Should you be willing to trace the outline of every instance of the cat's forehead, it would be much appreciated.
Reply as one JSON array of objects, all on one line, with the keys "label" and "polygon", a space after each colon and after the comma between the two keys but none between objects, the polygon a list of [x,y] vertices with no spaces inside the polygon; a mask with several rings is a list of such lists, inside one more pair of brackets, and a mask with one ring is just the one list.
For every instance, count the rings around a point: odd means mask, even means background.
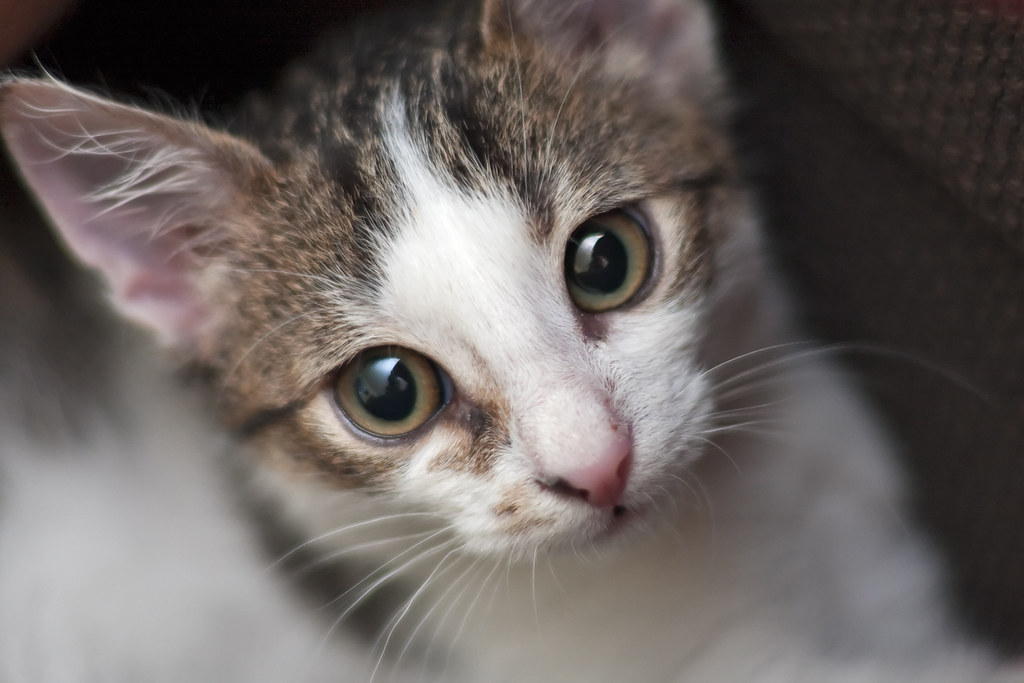
[{"label": "cat's forehead", "polygon": [[[557,330],[574,326],[560,281],[562,244],[547,239],[556,229],[536,227],[540,219],[500,181],[481,181],[471,187],[459,183],[450,170],[432,161],[421,132],[411,129],[402,115],[403,107],[395,101],[383,138],[394,168],[399,198],[389,239],[382,246],[379,316],[403,341],[427,352],[479,363],[483,357],[525,360],[538,341],[557,345]],[[511,375],[499,360],[487,370]]]},{"label": "cat's forehead", "polygon": [[[442,340],[452,346],[461,335],[474,337],[466,346],[479,348],[486,334],[470,334],[475,327],[513,349],[534,322],[547,329],[566,330],[566,303],[553,294],[564,295],[562,261],[568,232],[593,215],[651,197],[676,193],[684,183],[712,172],[728,154],[691,106],[632,97],[628,84],[607,84],[575,68],[565,68],[523,46],[515,55],[473,54],[432,47],[391,64],[386,54],[373,55],[382,65],[321,74],[308,66],[290,78],[286,104],[255,112],[250,133],[265,149],[299,161],[271,201],[258,268],[276,271],[265,275],[268,306],[251,334],[258,336],[280,326],[275,335],[319,340],[302,362],[291,363],[309,387],[317,375],[374,343],[404,343],[430,353]],[[302,293],[283,302],[275,293],[283,289]],[[290,278],[280,271],[295,271],[302,276]]]},{"label": "cat's forehead", "polygon": [[384,137],[399,117],[432,164],[465,188],[487,191],[496,182],[515,195],[538,217],[575,200],[589,205],[590,209],[666,187],[678,179],[698,176],[721,159],[694,104],[667,95],[653,98],[625,82],[607,79],[589,69],[587,59],[577,65],[561,63],[524,40],[511,54],[451,48],[447,43],[403,46],[409,54],[393,55],[386,50],[360,57],[368,64],[350,65],[351,56],[340,56],[341,64],[310,63],[295,71],[273,104],[265,102],[251,110],[252,134],[287,157],[300,149],[316,156],[327,179],[352,201],[358,218],[388,212],[388,192],[393,188],[392,156]]}]

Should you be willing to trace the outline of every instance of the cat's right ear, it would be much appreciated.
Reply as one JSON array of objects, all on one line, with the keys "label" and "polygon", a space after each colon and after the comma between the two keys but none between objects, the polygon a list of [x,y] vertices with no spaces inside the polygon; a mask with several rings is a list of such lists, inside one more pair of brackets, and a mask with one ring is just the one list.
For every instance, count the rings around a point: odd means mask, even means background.
[{"label": "cat's right ear", "polygon": [[720,107],[724,101],[713,20],[706,0],[483,0],[481,26],[484,43],[521,52],[527,41],[536,44],[574,71],[588,66],[616,81],[627,81],[657,96],[675,96],[710,107]]},{"label": "cat's right ear", "polygon": [[87,264],[99,270],[107,281],[116,306],[127,316],[153,328],[164,342],[186,348],[196,347],[211,325],[211,311],[203,291],[211,261],[227,244],[253,186],[270,176],[271,164],[251,145],[198,124],[119,104],[53,80],[17,79],[0,84],[0,133],[17,168],[68,246]]}]

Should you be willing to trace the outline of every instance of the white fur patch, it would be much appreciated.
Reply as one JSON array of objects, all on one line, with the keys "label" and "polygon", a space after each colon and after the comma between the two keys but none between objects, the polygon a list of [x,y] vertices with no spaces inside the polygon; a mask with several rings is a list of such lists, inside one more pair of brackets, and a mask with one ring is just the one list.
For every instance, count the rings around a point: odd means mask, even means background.
[{"label": "white fur patch", "polygon": [[35,438],[0,414],[0,680],[13,683],[179,683],[184,680],[259,683],[334,681],[338,671],[365,666],[366,655],[342,641],[323,648],[324,624],[304,610],[268,568],[223,482],[217,460],[225,438],[194,409],[193,398],[174,389],[170,378],[139,357],[157,352],[144,344],[139,353],[121,353],[118,366],[123,373],[115,401],[124,407],[121,417],[131,426],[96,421],[84,434],[52,440]]},{"label": "white fur patch", "polygon": [[496,187],[489,195],[467,196],[428,163],[425,154],[396,114],[386,142],[405,190],[406,208],[399,231],[385,258],[386,283],[381,303],[383,315],[400,327],[408,343],[438,360],[472,399],[501,391],[511,410],[532,427],[512,436],[540,454],[562,450],[576,438],[586,440],[586,434],[608,419],[608,411],[601,403],[601,370],[585,350],[563,282],[561,250],[545,252],[530,235],[531,226],[521,204]]}]

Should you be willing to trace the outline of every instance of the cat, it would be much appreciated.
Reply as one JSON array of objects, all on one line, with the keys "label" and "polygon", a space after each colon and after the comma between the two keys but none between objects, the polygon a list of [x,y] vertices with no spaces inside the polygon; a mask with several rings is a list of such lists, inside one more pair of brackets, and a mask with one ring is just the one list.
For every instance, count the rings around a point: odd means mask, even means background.
[{"label": "cat", "polygon": [[[698,0],[487,0],[447,3],[368,18],[330,37],[270,93],[252,95],[228,130],[110,100],[50,78],[9,78],[0,87],[0,129],[13,162],[70,251],[102,276],[115,308],[170,350],[166,357],[128,329],[110,335],[107,381],[74,389],[71,405],[112,397],[74,438],[32,432],[5,412],[0,519],[0,676],[6,681],[910,681],[989,681],[1001,676],[994,658],[957,631],[944,606],[941,571],[929,547],[909,524],[893,445],[822,347],[804,342],[760,234],[757,212],[729,139],[730,94],[717,58],[711,12]],[[202,392],[168,379],[177,364]]]}]

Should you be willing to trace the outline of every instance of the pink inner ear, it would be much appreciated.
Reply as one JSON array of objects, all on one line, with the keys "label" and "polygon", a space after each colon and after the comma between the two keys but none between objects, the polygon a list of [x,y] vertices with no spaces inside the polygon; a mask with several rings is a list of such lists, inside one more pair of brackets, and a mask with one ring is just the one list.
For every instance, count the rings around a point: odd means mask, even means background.
[{"label": "pink inner ear", "polygon": [[108,281],[116,304],[126,315],[153,328],[165,342],[191,346],[207,320],[206,307],[198,285],[198,273],[204,262],[202,255],[210,241],[217,241],[210,219],[223,216],[236,189],[209,136],[202,128],[108,101],[51,81],[14,81],[0,89],[0,129],[23,176],[71,249],[86,263],[97,268]]},{"label": "pink inner ear", "polygon": [[98,268],[108,280],[115,302],[125,316],[152,327],[167,344],[190,345],[195,342],[206,319],[206,306],[195,281],[202,264],[186,240],[191,230],[184,226],[174,226],[151,236],[125,229],[122,238],[111,241],[108,231],[83,229],[78,247],[73,246],[87,263]]}]

